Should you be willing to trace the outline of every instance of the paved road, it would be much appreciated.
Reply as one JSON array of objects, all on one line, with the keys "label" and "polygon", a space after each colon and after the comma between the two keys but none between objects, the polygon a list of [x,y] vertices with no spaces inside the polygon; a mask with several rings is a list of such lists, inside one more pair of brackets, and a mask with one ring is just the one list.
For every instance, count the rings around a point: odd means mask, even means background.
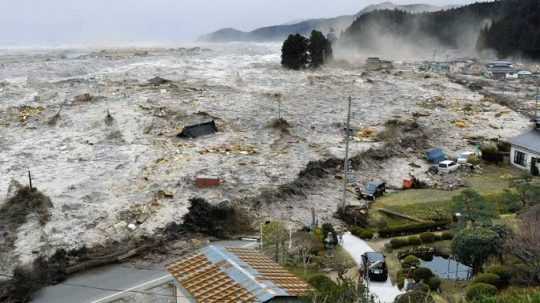
[{"label": "paved road", "polygon": [[[377,296],[381,303],[393,303],[396,296],[402,293],[396,286],[392,285],[392,284],[389,278],[386,282],[369,282],[368,285],[371,293]],[[345,250],[348,251],[358,265],[362,264],[361,263],[361,255],[366,252],[374,251],[366,242],[356,237],[349,233],[345,233],[343,237],[343,241],[342,245]]]}]

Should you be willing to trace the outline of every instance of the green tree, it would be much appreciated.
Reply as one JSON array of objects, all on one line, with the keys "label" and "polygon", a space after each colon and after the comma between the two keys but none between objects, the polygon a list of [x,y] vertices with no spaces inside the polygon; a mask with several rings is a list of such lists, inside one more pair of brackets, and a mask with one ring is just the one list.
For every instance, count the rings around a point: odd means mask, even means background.
[{"label": "green tree", "polygon": [[492,218],[496,218],[498,216],[496,208],[494,204],[488,202],[477,192],[471,189],[467,189],[457,196],[453,198],[454,211],[461,214],[464,223],[470,222],[475,223],[485,223],[490,222]]},{"label": "green tree", "polygon": [[313,30],[310,37],[309,42],[308,50],[310,55],[310,67],[317,68],[326,63],[328,59],[332,59],[333,53],[331,43],[320,31]]},{"label": "green tree", "polygon": [[282,263],[286,254],[287,242],[289,238],[289,233],[282,223],[277,221],[274,221],[264,225],[263,224],[262,231],[263,251],[273,256],[276,262]]},{"label": "green tree", "polygon": [[472,266],[474,274],[480,272],[485,262],[492,256],[499,256],[503,248],[505,240],[498,232],[488,227],[475,227],[464,229],[457,233],[452,243],[452,251],[459,261],[465,264]]},{"label": "green tree", "polygon": [[511,187],[516,190],[519,197],[519,201],[521,202],[522,207],[530,207],[535,205],[540,204],[540,185],[534,182],[534,180],[529,174],[525,174],[517,178],[514,178],[511,182]]},{"label": "green tree", "polygon": [[298,34],[290,35],[285,41],[282,47],[281,64],[285,67],[291,69],[297,70],[305,68],[307,66],[309,57],[308,54],[308,50],[309,40],[306,38]]}]

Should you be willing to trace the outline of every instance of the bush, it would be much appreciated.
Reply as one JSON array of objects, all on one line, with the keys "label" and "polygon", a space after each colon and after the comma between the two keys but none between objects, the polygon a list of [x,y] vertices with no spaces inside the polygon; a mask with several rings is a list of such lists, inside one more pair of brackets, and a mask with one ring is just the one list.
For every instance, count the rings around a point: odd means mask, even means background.
[{"label": "bush", "polygon": [[487,273],[491,273],[496,275],[499,276],[501,287],[505,287],[509,285],[512,277],[511,270],[508,268],[504,266],[498,265],[494,265],[489,267],[488,267],[486,271]]},{"label": "bush", "polygon": [[481,146],[482,158],[484,161],[492,163],[500,163],[504,161],[504,156],[503,154],[499,152],[498,147],[494,144],[489,144]]},{"label": "bush", "polygon": [[430,288],[433,291],[438,291],[440,288],[442,282],[440,278],[436,276],[434,276],[430,278],[426,281],[426,283]]},{"label": "bush", "polygon": [[318,274],[311,277],[308,281],[309,284],[316,289],[321,292],[324,292],[335,289],[338,285],[332,280],[328,277],[322,274]]},{"label": "bush", "polygon": [[403,270],[399,270],[397,274],[397,284],[399,289],[403,289],[406,276],[407,276],[407,273]]},{"label": "bush", "polygon": [[492,285],[483,283],[476,283],[467,287],[466,292],[466,297],[468,300],[473,301],[481,299],[486,297],[490,297],[496,295],[497,291],[496,287]]},{"label": "bush", "polygon": [[415,302],[424,303],[433,303],[434,301],[431,295],[428,293],[420,291],[410,291],[406,293],[398,296],[394,302],[397,303],[417,303]]},{"label": "bush", "polygon": [[448,228],[447,227],[451,224],[451,220],[440,220],[435,222],[417,223],[397,226],[386,228],[380,229],[379,232],[380,237],[384,238],[388,238],[398,236],[413,234],[430,231],[435,231]]},{"label": "bush", "polygon": [[350,229],[350,230],[352,234],[360,238],[365,240],[369,240],[373,238],[374,234],[373,230],[355,226]]},{"label": "bush", "polygon": [[425,233],[421,233],[419,236],[422,242],[422,243],[426,244],[435,242],[437,239],[436,235],[434,233],[430,232],[423,232]]},{"label": "bush", "polygon": [[402,238],[395,238],[390,241],[391,248],[395,249],[407,246],[409,245],[409,243],[408,239]]},{"label": "bush", "polygon": [[187,212],[183,217],[182,227],[187,231],[206,234],[220,238],[225,238],[231,235],[247,232],[251,230],[250,219],[246,212],[242,209],[224,202],[215,205],[208,203],[205,199],[199,198],[192,198]]},{"label": "bush", "polygon": [[331,223],[325,223],[323,224],[322,225],[322,233],[326,240],[326,238],[330,232],[332,241],[330,244],[334,246],[338,244],[338,240],[337,233]]},{"label": "bush", "polygon": [[454,236],[453,233],[449,232],[443,232],[441,235],[442,240],[452,240]]},{"label": "bush", "polygon": [[421,245],[422,243],[421,239],[417,236],[412,236],[407,238],[409,245],[416,246]]},{"label": "bush", "polygon": [[415,269],[412,274],[413,278],[416,282],[424,281],[428,281],[431,277],[434,277],[434,275],[430,269],[422,267],[418,267],[420,268]]},{"label": "bush", "polygon": [[502,283],[500,278],[498,275],[491,273],[482,273],[480,274],[479,274],[473,279],[472,284],[476,284],[481,283],[493,285],[499,289],[502,288]]},{"label": "bush", "polygon": [[410,255],[403,259],[401,263],[402,267],[402,268],[407,269],[414,267],[418,267],[420,264],[420,260],[416,256]]}]

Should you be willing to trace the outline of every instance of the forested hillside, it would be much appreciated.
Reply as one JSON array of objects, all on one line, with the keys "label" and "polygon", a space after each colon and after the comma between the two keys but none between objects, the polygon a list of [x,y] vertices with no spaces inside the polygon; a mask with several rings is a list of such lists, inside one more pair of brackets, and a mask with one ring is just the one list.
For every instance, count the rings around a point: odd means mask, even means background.
[{"label": "forested hillside", "polygon": [[487,48],[496,50],[500,57],[505,57],[516,54],[535,59],[540,59],[540,1],[536,0],[506,0],[503,6],[504,16],[496,21],[490,26],[481,31],[478,47],[481,49]]},{"label": "forested hillside", "polygon": [[449,48],[474,49],[477,43],[479,32],[495,20],[502,16],[501,2],[490,2],[488,3],[478,3],[458,8],[429,13],[413,14],[396,10],[388,10],[376,11],[359,16],[347,30],[341,42],[356,48],[375,51],[384,51],[384,48],[397,48],[405,46],[424,49]]}]

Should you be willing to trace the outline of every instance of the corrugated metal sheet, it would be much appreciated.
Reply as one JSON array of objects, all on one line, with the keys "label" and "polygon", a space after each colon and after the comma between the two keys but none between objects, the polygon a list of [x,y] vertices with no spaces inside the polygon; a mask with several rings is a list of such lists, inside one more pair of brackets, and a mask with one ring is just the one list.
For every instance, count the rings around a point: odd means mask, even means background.
[{"label": "corrugated metal sheet", "polygon": [[310,289],[307,283],[293,275],[266,256],[252,249],[226,248],[214,246],[208,246],[198,254],[172,264],[168,268],[169,272],[173,275],[184,289],[188,291],[197,302],[242,302],[251,303],[266,302],[276,297],[295,297],[305,295]]}]

